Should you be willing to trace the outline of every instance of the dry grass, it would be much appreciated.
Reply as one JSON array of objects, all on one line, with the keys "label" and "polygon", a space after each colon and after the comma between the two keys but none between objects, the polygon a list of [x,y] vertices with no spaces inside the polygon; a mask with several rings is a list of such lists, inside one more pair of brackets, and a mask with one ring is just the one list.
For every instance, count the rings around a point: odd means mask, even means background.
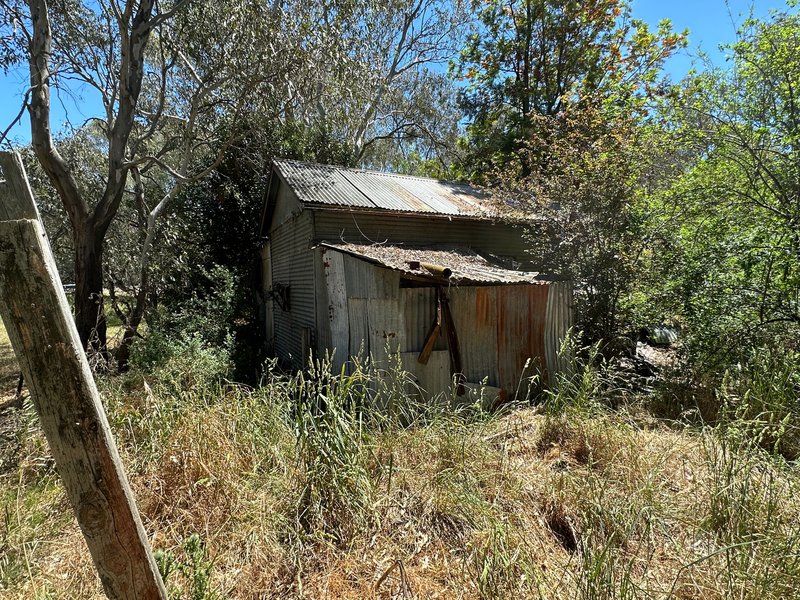
[{"label": "dry grass", "polygon": [[[363,390],[356,380],[314,382],[276,378],[257,392],[198,379],[180,391],[156,374],[112,379],[103,384],[113,425],[146,526],[170,574],[166,580],[174,598],[734,598],[789,598],[800,585],[800,523],[797,470],[734,437],[709,430],[679,430],[651,423],[647,428],[603,410],[564,411],[546,416],[524,407],[501,416],[408,407],[411,425],[351,410]],[[0,525],[0,598],[100,598],[102,592],[29,410],[15,464],[0,476],[3,521]],[[325,393],[326,413],[304,403]]]},{"label": "dry grass", "polygon": [[19,372],[17,362],[13,352],[7,332],[1,320],[0,321],[0,404],[14,398]]}]

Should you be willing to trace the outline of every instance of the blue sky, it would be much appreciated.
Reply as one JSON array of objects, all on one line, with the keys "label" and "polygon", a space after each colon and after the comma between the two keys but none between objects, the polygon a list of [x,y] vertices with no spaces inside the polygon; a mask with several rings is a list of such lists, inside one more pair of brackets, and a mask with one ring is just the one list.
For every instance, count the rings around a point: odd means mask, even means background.
[{"label": "blue sky", "polygon": [[781,0],[703,0],[632,0],[632,9],[634,17],[645,21],[654,29],[663,18],[668,18],[672,22],[674,31],[689,29],[689,47],[671,59],[667,66],[668,73],[675,79],[680,79],[692,67],[692,56],[700,50],[708,54],[714,64],[723,65],[724,55],[719,52],[719,46],[734,41],[737,28],[749,14],[752,8],[755,17],[766,17],[771,10],[786,8],[785,2]]},{"label": "blue sky", "polygon": [[[633,17],[643,20],[655,28],[662,19],[667,18],[671,20],[676,31],[690,29],[689,48],[672,58],[666,68],[673,79],[680,79],[692,66],[692,56],[699,49],[708,54],[715,64],[722,64],[723,58],[717,47],[734,40],[736,28],[743,20],[752,8],[756,16],[765,17],[771,9],[779,9],[785,7],[783,0],[688,0],[632,0]],[[100,111],[100,104],[89,92],[77,93],[70,96],[54,96],[52,114],[54,129],[58,132],[67,118],[75,127]],[[24,68],[6,75],[0,73],[0,132],[4,131],[19,111],[23,94],[27,84],[27,73]],[[11,139],[18,143],[26,143],[30,138],[29,124],[26,114],[21,123],[12,130]]]}]

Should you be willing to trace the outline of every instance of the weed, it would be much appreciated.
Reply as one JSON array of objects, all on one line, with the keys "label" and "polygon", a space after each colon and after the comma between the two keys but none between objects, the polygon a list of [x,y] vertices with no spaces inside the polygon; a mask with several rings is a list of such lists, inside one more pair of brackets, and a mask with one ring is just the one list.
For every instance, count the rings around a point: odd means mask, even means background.
[{"label": "weed", "polygon": [[[177,555],[169,551],[160,550],[155,552],[156,563],[163,580],[168,588],[169,595],[173,598],[184,598],[188,600],[216,600],[221,597],[211,587],[211,577],[214,564],[208,557],[206,548],[199,535],[195,533],[190,536],[183,542],[181,555]],[[177,584],[173,583],[174,575],[180,576],[181,581]]]}]

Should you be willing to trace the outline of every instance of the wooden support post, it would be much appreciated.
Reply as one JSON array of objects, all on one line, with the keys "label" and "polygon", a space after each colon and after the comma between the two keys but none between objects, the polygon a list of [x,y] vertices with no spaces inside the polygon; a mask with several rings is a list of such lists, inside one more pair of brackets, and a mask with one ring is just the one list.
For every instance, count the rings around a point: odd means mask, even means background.
[{"label": "wooden support post", "polygon": [[446,294],[443,289],[437,287],[437,293],[441,306],[444,323],[444,327],[448,342],[448,346],[451,362],[451,377],[455,377],[457,385],[456,392],[459,397],[465,395],[464,379],[461,356],[460,347],[457,334],[448,299]]},{"label": "wooden support post", "polygon": [[0,168],[5,181],[0,181],[0,311],[58,469],[107,596],[112,599],[165,600],[166,594],[120,460],[94,380],[82,348],[20,158],[17,154],[0,152]]},{"label": "wooden support post", "polygon": [[436,313],[430,329],[426,337],[426,340],[423,348],[418,357],[418,361],[420,364],[427,365],[436,342],[439,336],[443,322],[442,319],[442,308],[441,295],[437,287],[436,300]]}]

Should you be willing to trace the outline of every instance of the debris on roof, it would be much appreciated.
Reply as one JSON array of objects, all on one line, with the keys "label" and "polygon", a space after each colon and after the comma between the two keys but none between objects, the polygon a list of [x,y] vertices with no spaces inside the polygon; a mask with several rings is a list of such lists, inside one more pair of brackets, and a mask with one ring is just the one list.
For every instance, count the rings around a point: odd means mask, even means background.
[{"label": "debris on roof", "polygon": [[495,263],[468,248],[460,247],[422,247],[381,244],[367,245],[339,242],[328,242],[322,241],[320,246],[340,251],[370,262],[398,271],[414,279],[448,280],[451,284],[547,284],[550,280],[538,273],[513,270]]}]

